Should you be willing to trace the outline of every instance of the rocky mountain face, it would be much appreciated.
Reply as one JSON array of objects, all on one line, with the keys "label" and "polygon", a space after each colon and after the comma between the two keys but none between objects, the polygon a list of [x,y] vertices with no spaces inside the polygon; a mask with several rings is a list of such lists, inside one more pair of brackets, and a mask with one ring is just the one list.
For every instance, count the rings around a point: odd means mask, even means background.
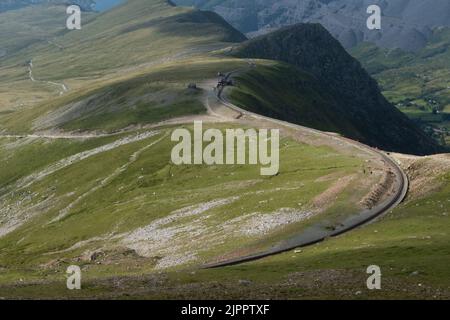
[{"label": "rocky mountain face", "polygon": [[[256,58],[282,61],[291,64],[315,77],[320,85],[321,92],[330,94],[335,102],[333,106],[335,112],[342,114],[351,121],[358,134],[351,133],[349,136],[356,139],[362,138],[365,143],[388,150],[394,150],[406,153],[420,154],[438,152],[439,148],[435,142],[427,136],[413,123],[383,97],[377,84],[362,67],[359,62],[349,55],[336,39],[320,24],[297,24],[247,41],[233,49],[233,55],[243,58]],[[346,133],[345,127],[340,131]]]},{"label": "rocky mountain face", "polygon": [[34,0],[2,0],[0,3],[0,12],[17,9],[30,5],[41,4],[65,4],[69,5],[72,4],[76,4],[80,6],[83,10],[87,11],[92,10],[93,4],[94,6],[95,1],[91,0]]},{"label": "rocky mountain face", "polygon": [[[389,48],[399,48],[410,51],[415,51],[424,47],[433,28],[441,26],[450,26],[450,1],[446,0],[175,0],[178,5],[192,5],[205,9],[213,10],[221,15],[235,27],[251,36],[258,35],[285,26],[301,22],[307,22],[320,23],[347,48],[352,47],[363,41],[372,42],[382,47]],[[376,3],[382,10],[382,27],[380,31],[367,29],[366,22],[369,15],[366,11],[368,6]]]}]

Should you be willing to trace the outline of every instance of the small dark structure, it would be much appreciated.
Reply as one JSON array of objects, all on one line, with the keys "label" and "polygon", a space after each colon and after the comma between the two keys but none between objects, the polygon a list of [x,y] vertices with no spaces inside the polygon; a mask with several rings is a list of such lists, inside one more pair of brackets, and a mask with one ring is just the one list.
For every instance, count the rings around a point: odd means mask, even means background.
[{"label": "small dark structure", "polygon": [[194,83],[189,83],[188,88],[189,89],[196,90],[197,89],[197,85]]},{"label": "small dark structure", "polygon": [[232,80],[222,79],[218,82],[218,87],[223,86],[221,87],[229,86],[233,86],[233,82]]}]

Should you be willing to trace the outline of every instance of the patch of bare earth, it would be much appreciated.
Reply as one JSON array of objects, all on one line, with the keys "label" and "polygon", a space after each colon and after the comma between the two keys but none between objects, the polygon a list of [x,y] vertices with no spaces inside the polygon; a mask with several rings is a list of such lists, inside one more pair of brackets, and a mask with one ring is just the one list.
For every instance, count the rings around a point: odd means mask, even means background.
[{"label": "patch of bare earth", "polygon": [[314,214],[311,212],[298,210],[293,208],[280,208],[274,212],[268,213],[254,213],[238,217],[227,222],[223,226],[223,228],[226,233],[233,233],[240,236],[262,236],[284,226],[306,220]]},{"label": "patch of bare earth", "polygon": [[410,186],[409,192],[406,201],[422,198],[438,190],[442,187],[442,182],[439,181],[438,177],[450,171],[450,154],[445,154],[421,157],[401,154],[392,154],[398,162],[399,161],[402,167],[408,175]]},{"label": "patch of bare earth", "polygon": [[393,190],[395,179],[395,174],[391,171],[384,171],[382,175],[382,181],[373,186],[372,190],[361,200],[361,204],[365,207],[370,209],[374,207],[388,196]]},{"label": "patch of bare earth", "polygon": [[121,242],[122,245],[134,250],[140,255],[146,257],[160,257],[155,268],[160,269],[176,266],[195,260],[199,251],[207,244],[199,240],[210,235],[210,231],[205,221],[209,216],[205,213],[209,210],[229,204],[239,199],[239,197],[232,197],[224,199],[218,199],[180,209],[173,212],[166,217],[154,221],[145,227],[139,228],[125,236]]},{"label": "patch of bare earth", "polygon": [[344,177],[339,178],[326,190],[322,193],[315,197],[312,201],[312,205],[323,210],[334,203],[340,193],[349,186],[350,183],[355,180],[356,176],[354,175],[349,175]]}]

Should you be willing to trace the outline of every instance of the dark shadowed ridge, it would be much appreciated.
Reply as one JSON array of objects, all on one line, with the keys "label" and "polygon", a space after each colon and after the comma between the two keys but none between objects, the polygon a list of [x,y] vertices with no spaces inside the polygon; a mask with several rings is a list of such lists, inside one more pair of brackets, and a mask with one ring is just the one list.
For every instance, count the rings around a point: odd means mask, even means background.
[{"label": "dark shadowed ridge", "polygon": [[[353,125],[357,132],[348,130],[345,125],[334,124],[339,128],[339,132],[351,138],[360,139],[367,144],[387,150],[421,155],[441,152],[441,148],[412,122],[385,99],[381,93],[377,84],[361,66],[359,62],[349,55],[342,46],[325,28],[318,24],[297,24],[245,42],[233,50],[233,55],[243,58],[256,58],[282,61],[294,65],[300,69],[309,73],[315,77],[325,92],[330,93],[338,104],[334,107],[339,109]],[[285,120],[284,114],[280,113],[278,117]]]}]

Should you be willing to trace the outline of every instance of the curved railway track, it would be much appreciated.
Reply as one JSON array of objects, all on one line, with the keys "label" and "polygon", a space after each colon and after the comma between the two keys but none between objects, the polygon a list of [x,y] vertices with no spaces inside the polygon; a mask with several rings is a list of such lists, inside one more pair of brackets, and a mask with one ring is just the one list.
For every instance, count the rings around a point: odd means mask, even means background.
[{"label": "curved railway track", "polygon": [[[258,253],[206,264],[201,268],[217,268],[239,264],[256,260],[288,251],[298,248],[309,246],[323,241],[331,237],[335,237],[341,235],[361,226],[372,222],[381,216],[389,212],[401,203],[405,198],[407,194],[409,186],[409,182],[407,176],[398,163],[387,154],[381,151],[356,141],[317,130],[280,120],[260,115],[243,109],[233,104],[223,97],[223,87],[217,90],[217,99],[225,106],[233,110],[239,114],[238,118],[245,116],[268,121],[272,123],[293,129],[312,132],[318,134],[325,135],[332,139],[337,139],[374,154],[379,155],[394,176],[395,192],[384,200],[372,208],[364,210],[357,214],[350,217],[342,224],[333,230],[317,229],[305,230],[305,233],[270,249]],[[226,74],[226,79],[230,78],[232,74],[238,71],[234,71]]]}]

